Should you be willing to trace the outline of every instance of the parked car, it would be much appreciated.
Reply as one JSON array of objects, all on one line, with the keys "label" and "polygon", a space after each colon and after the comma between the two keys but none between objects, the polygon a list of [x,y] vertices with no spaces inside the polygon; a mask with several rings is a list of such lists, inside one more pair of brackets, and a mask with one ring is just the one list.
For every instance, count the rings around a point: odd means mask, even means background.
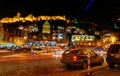
[{"label": "parked car", "polygon": [[111,68],[115,68],[113,67],[117,64],[120,65],[120,44],[114,44],[110,45],[110,47],[108,49],[106,60],[108,64],[108,66]]},{"label": "parked car", "polygon": [[[103,57],[99,55],[98,55],[93,51],[88,49],[82,48],[80,49],[71,49],[65,50],[62,54],[62,56],[60,60],[61,62],[62,63],[66,65],[68,67],[80,68],[85,69],[88,67],[88,60],[90,60],[90,66],[95,65],[102,65],[104,61]],[[90,59],[89,57],[90,54]]]}]

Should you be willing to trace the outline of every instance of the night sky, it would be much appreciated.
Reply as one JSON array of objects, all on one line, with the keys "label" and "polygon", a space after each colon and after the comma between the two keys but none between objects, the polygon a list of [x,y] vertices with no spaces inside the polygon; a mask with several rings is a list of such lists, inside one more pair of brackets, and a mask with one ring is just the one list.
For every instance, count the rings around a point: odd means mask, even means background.
[{"label": "night sky", "polygon": [[35,16],[46,15],[65,15],[69,18],[74,19],[72,18],[85,19],[83,18],[88,19],[92,19],[96,21],[96,20],[99,21],[104,21],[111,20],[111,18],[118,18],[119,15],[120,17],[120,0],[0,0],[0,19],[4,17],[12,17],[16,15],[18,13],[16,12],[21,12],[21,16],[26,16],[31,13]]}]

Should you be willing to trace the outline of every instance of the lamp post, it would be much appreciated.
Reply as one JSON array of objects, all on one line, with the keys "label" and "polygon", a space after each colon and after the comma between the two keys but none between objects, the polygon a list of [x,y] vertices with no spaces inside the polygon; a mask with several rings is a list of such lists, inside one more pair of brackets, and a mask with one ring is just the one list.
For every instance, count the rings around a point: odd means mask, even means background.
[{"label": "lamp post", "polygon": [[27,36],[24,36],[24,41],[26,45],[27,40]]}]

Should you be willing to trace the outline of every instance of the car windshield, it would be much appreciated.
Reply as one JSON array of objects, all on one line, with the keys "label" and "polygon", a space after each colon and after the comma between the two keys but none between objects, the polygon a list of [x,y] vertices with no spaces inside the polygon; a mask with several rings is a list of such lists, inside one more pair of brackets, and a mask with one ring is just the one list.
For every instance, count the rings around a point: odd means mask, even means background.
[{"label": "car windshield", "polygon": [[67,50],[63,53],[66,54],[75,54],[86,55],[90,52],[85,49],[73,49],[75,50],[71,49],[73,50],[69,49],[71,50]]},{"label": "car windshield", "polygon": [[73,51],[67,50],[63,53],[66,54],[73,54],[77,51],[75,50],[71,50]]},{"label": "car windshield", "polygon": [[89,51],[88,51],[84,49],[77,51],[76,54],[83,55],[88,55]]}]

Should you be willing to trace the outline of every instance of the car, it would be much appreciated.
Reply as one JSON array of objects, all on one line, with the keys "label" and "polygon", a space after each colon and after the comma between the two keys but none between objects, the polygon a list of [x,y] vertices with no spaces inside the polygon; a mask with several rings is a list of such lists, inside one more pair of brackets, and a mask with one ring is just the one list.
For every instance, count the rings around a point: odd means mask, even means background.
[{"label": "car", "polygon": [[[73,67],[74,68],[78,68],[87,69],[89,60],[90,62],[90,66],[95,65],[102,65],[104,62],[104,60],[102,56],[98,55],[93,51],[85,48],[80,48],[82,49],[71,49],[65,50],[62,54],[60,61],[61,63],[65,64],[68,68]],[[90,55],[90,59],[89,57]]]},{"label": "car", "polygon": [[120,44],[111,44],[109,48],[108,49],[106,60],[109,67],[113,69],[117,63],[117,65],[120,65]]},{"label": "car", "polygon": [[40,48],[38,49],[32,49],[31,47],[31,53],[37,54],[41,54],[45,52],[45,49]]}]

